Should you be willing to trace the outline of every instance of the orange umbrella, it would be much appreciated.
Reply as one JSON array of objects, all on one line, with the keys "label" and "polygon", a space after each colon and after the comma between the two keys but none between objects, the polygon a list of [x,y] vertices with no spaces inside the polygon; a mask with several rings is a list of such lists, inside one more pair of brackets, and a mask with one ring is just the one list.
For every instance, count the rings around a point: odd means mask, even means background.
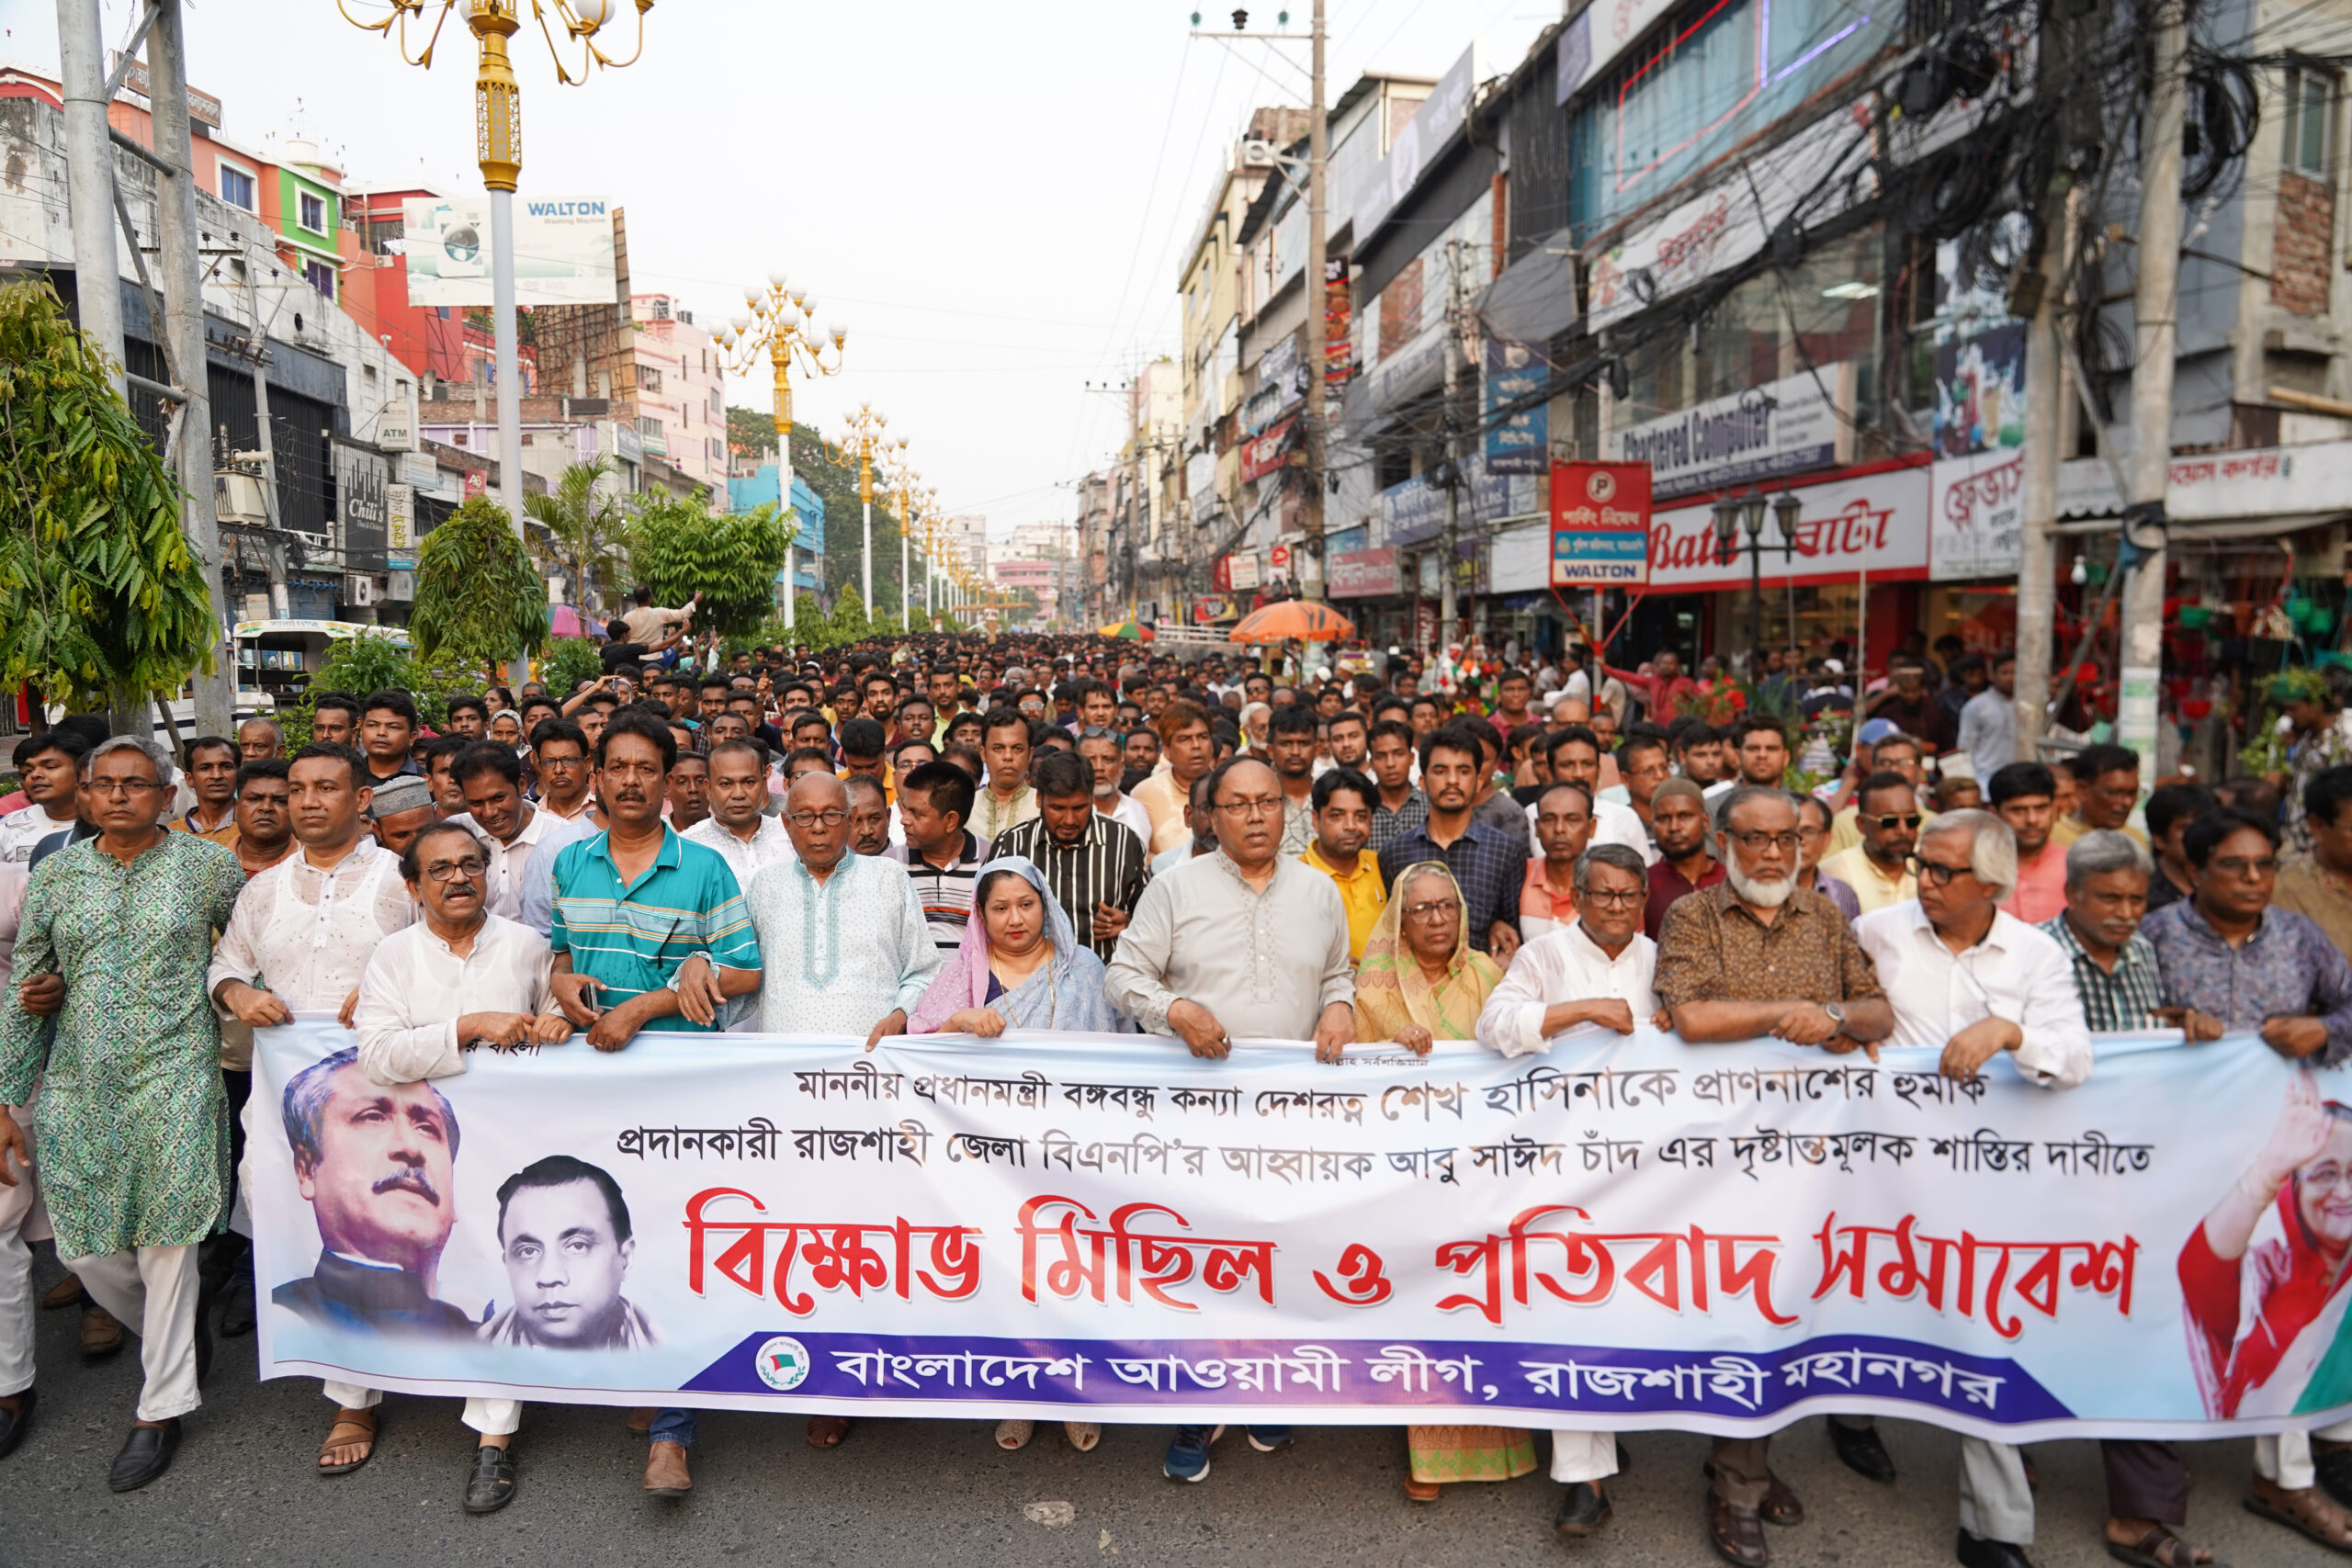
[{"label": "orange umbrella", "polygon": [[1270,644],[1290,640],[1329,641],[1343,639],[1356,635],[1351,622],[1322,603],[1292,599],[1266,606],[1243,618],[1230,632],[1231,641],[1247,644]]}]

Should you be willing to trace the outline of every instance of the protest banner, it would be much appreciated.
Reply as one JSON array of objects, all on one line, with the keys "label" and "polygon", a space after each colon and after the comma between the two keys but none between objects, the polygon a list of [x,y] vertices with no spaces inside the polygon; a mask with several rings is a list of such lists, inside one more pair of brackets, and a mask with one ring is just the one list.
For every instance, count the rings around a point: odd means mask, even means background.
[{"label": "protest banner", "polygon": [[[2352,1345],[2340,1345],[2352,1218],[2335,1180],[2352,1161],[2352,1113],[2333,1109],[2341,1075],[2287,1063],[2249,1035],[2192,1047],[2171,1036],[2102,1036],[2090,1083],[2060,1092],[2024,1082],[2003,1058],[1964,1083],[1940,1077],[1931,1051],[1834,1056],[1774,1042],[1692,1047],[1668,1034],[1579,1029],[1518,1060],[1445,1042],[1427,1059],[1374,1045],[1321,1066],[1303,1043],[1240,1043],[1227,1061],[1195,1060],[1170,1040],[1062,1034],[893,1039],[645,1034],[610,1055],[574,1042],[515,1055],[471,1052],[467,1072],[429,1085],[371,1085],[331,1019],[258,1032],[251,1164],[264,1376],[316,1375],[401,1391],[560,1401],[932,1416],[1523,1424],[1765,1433],[1815,1412],[1878,1412],[1996,1438],[2199,1437],[2313,1427],[2352,1405]],[[2250,1235],[2216,1219],[2268,1171],[2297,1171]]]}]

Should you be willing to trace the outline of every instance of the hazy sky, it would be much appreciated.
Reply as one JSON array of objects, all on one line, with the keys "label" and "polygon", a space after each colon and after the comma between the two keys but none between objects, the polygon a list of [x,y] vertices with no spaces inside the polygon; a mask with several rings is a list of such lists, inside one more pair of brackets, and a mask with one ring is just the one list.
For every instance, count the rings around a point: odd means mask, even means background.
[{"label": "hazy sky", "polygon": [[[1118,399],[1087,390],[1176,345],[1176,272],[1230,143],[1254,104],[1306,102],[1305,47],[1190,40],[1188,3],[753,5],[665,0],[650,13],[643,59],[565,88],[536,28],[513,40],[525,110],[524,195],[603,195],[627,208],[633,287],[672,291],[711,327],[741,310],[741,285],[780,266],[851,329],[844,373],[797,394],[796,412],[831,431],[842,406],[874,401],[950,511],[986,513],[996,535],[1023,522],[1073,515],[1070,481],[1113,451],[1122,415]],[[453,14],[430,72],[404,66],[390,41],[347,25],[332,0],[188,0],[191,82],[223,99],[227,131],[252,145],[293,125],[299,111],[354,183],[427,178],[456,191],[481,189],[471,153],[472,40]],[[1481,63],[1492,74],[1557,10],[1542,0],[1331,0],[1331,97],[1368,67],[1436,76],[1478,35],[1501,45]],[[0,57],[54,67],[52,0],[0,0]],[[102,0],[109,48],[128,35],[132,0]],[[765,377],[729,387],[729,401],[766,407]],[[1272,28],[1276,7],[1252,8],[1252,29]],[[347,0],[355,16],[382,17],[376,0]],[[624,52],[635,28],[627,14],[614,27]],[[1203,25],[1230,28],[1229,4]]]}]

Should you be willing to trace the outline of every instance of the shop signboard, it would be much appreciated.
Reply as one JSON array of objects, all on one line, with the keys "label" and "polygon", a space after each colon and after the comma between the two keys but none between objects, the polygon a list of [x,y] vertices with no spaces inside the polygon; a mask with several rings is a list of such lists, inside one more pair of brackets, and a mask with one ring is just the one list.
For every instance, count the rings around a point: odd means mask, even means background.
[{"label": "shop signboard", "polygon": [[[614,211],[603,197],[520,198],[514,202],[515,303],[525,306],[584,304],[610,306],[615,302],[617,278]],[[426,307],[486,307],[492,304],[490,203],[487,197],[411,197],[402,201],[409,303]]]},{"label": "shop signboard", "polygon": [[[1481,457],[1474,455],[1464,466],[1464,482],[1458,511],[1461,525],[1492,525],[1505,518],[1526,515],[1536,511],[1536,475],[1507,475],[1489,472]],[[1382,491],[1381,507],[1386,539],[1390,544],[1409,545],[1435,537],[1445,527],[1447,491],[1424,474],[1403,481]]]},{"label": "shop signboard", "polygon": [[1651,469],[1651,497],[1660,500],[1841,465],[1850,458],[1855,369],[1850,363],[1839,363],[1767,383],[1614,433],[1607,440],[1608,454],[1615,461],[1646,463]]},{"label": "shop signboard", "polygon": [[[2346,493],[2352,493],[2352,440],[2176,457],[2169,468],[2165,508],[2174,523],[2216,522],[2244,518],[2283,517],[2342,511]],[[2070,459],[2060,466],[2057,508],[2062,518],[2118,515],[2122,508],[2105,458]]]},{"label": "shop signboard", "polygon": [[1400,591],[1396,549],[1391,546],[1331,554],[1329,558],[1328,596],[1333,599],[1355,599],[1396,596]]},{"label": "shop signboard", "polygon": [[1938,461],[1932,466],[1929,529],[1930,579],[1939,581],[2015,577],[2021,569],[2023,452],[2011,447]]},{"label": "shop signboard", "polygon": [[397,571],[413,570],[417,543],[415,526],[414,487],[395,481],[385,486],[386,564]]},{"label": "shop signboard", "polygon": [[1648,581],[1652,474],[1648,463],[1565,462],[1553,464],[1549,581],[1552,586],[1639,585]]},{"label": "shop signboard", "polygon": [[[1793,559],[1770,551],[1762,558],[1762,580],[1767,585],[1816,585],[1851,581],[1866,572],[1872,581],[1922,580],[1928,575],[1931,471],[1926,465],[1914,463],[1791,487],[1801,504]],[[1711,505],[1698,504],[1654,513],[1650,534],[1648,587],[1654,593],[1744,588],[1750,582],[1750,565],[1744,552],[1719,561]],[[1777,524],[1767,520],[1766,543],[1778,540]]]},{"label": "shop signboard", "polygon": [[1227,557],[1229,584],[1236,591],[1252,590],[1260,586],[1262,580],[1259,557],[1253,552],[1237,552]]},{"label": "shop signboard", "polygon": [[1540,474],[1548,463],[1548,404],[1540,401],[1506,417],[1498,417],[1498,411],[1544,389],[1548,383],[1549,365],[1537,349],[1527,344],[1489,337],[1485,344],[1484,397],[1486,416],[1485,452],[1487,471],[1495,474]]},{"label": "shop signboard", "polygon": [[372,450],[337,440],[333,448],[336,502],[347,566],[368,572],[384,568],[387,545],[387,502],[388,467],[384,457]]},{"label": "shop signboard", "polygon": [[1288,438],[1295,423],[1295,416],[1280,421],[1265,431],[1242,444],[1239,460],[1240,478],[1245,482],[1253,481],[1283,467],[1288,457]]}]

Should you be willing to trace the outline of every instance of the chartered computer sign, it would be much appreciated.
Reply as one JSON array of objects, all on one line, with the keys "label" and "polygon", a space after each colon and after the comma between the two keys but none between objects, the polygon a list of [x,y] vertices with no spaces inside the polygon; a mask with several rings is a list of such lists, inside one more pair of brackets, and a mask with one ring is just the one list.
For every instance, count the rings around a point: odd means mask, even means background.
[{"label": "chartered computer sign", "polygon": [[1554,587],[1639,585],[1647,582],[1651,470],[1647,463],[1555,462],[1552,467],[1552,560],[1550,581]]},{"label": "chartered computer sign", "polygon": [[[514,199],[516,302],[522,306],[616,303],[616,278],[613,209],[603,197],[525,197]],[[492,255],[490,202],[486,196],[447,199],[414,197],[403,202],[403,250],[408,261],[409,302],[424,307],[486,307],[492,304]]]}]

